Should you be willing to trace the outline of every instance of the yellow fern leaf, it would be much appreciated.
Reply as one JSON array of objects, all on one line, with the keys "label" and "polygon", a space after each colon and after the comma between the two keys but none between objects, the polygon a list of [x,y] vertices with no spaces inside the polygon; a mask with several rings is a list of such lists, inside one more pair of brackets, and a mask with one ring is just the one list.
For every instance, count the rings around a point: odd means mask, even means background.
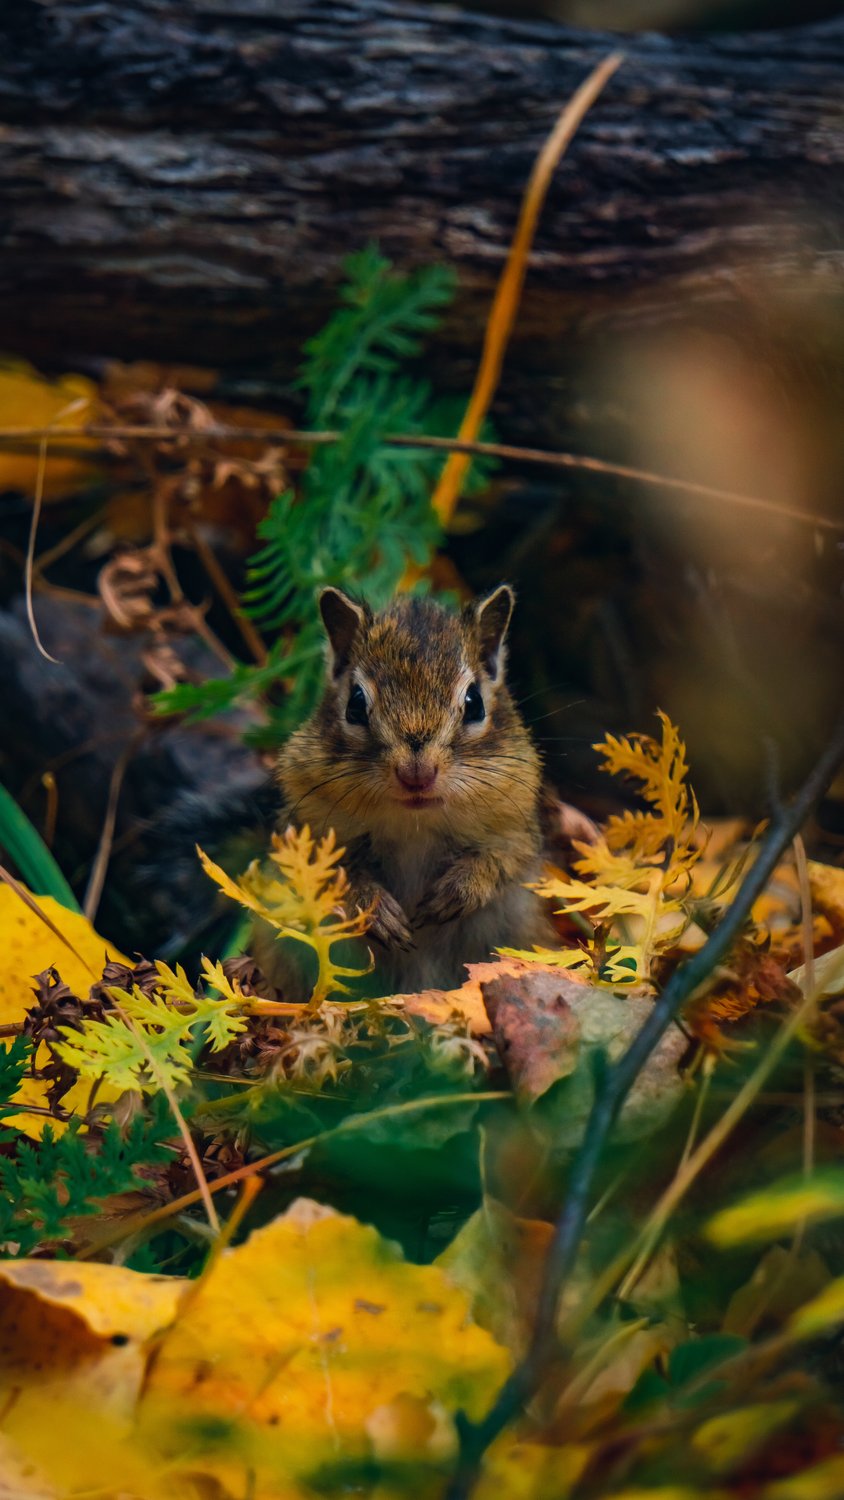
[{"label": "yellow fern leaf", "polygon": [[639,946],[622,944],[606,952],[600,967],[600,979],[606,986],[630,985],[641,980],[642,951]]},{"label": "yellow fern leaf", "polygon": [[342,939],[362,937],[367,929],[370,911],[357,911],[351,916],[344,915],[343,902],[348,893],[348,880],[340,862],[345,851],[337,846],[333,829],[317,842],[306,825],[300,829],[289,827],[283,835],[274,834],[269,855],[272,869],[255,862],[236,881],[198,849],[203,868],[222,891],[274,928],[279,938],[293,940],[310,947],[318,962],[317,980],[308,1005],[315,1010],[330,996],[350,992],[346,979],[362,977],[372,967],[349,967],[336,963],[331,956],[332,946]]},{"label": "yellow fern leaf", "polygon": [[625,849],[615,850],[610,848],[605,837],[601,837],[590,845],[578,842],[574,844],[579,856],[574,865],[579,876],[593,878],[607,885],[632,888],[641,883],[645,872],[640,857]]},{"label": "yellow fern leaf", "polygon": [[591,964],[591,956],[587,948],[567,949],[551,949],[536,945],[531,951],[505,947],[496,948],[495,952],[504,957],[513,958],[526,962],[533,962],[570,971],[589,968]]},{"label": "yellow fern leaf", "polygon": [[232,980],[226,975],[221,961],[213,962],[204,955],[201,962],[201,970],[203,978],[208,985],[217,991],[220,996],[231,1003],[247,1007],[249,1003],[243,993],[241,985],[237,979]]},{"label": "yellow fern leaf", "polygon": [[607,734],[605,741],[593,745],[604,757],[606,770],[615,775],[626,774],[642,783],[642,795],[656,806],[662,806],[668,785],[685,790],[685,779],[688,774],[684,744],[676,727],[661,709],[656,713],[662,727],[662,740],[661,745],[651,737],[640,734],[618,737]]},{"label": "yellow fern leaf", "polygon": [[609,849],[634,851],[639,858],[655,858],[669,846],[673,861],[681,859],[686,866],[701,854],[691,846],[691,837],[699,821],[699,812],[695,798],[687,783],[688,769],[685,746],[676,727],[662,711],[657,711],[663,732],[661,742],[642,734],[618,738],[611,735],[594,747],[603,755],[605,768],[612,774],[627,776],[639,782],[642,797],[650,804],[651,811],[626,813],[609,818],[604,832]]},{"label": "yellow fern leaf", "polygon": [[156,960],[155,965],[161,985],[170,1001],[177,1002],[191,1006],[195,1004],[196,997],[194,987],[189,980],[182,965],[177,965],[175,973],[164,961]]},{"label": "yellow fern leaf", "polygon": [[542,896],[560,900],[563,904],[560,911],[589,913],[602,922],[614,917],[627,915],[644,917],[649,913],[652,900],[651,892],[632,890],[621,886],[593,885],[583,881],[554,879],[537,883],[533,888]]},{"label": "yellow fern leaf", "polygon": [[595,747],[603,756],[606,770],[636,780],[648,808],[609,817],[601,836],[591,844],[576,842],[575,876],[551,869],[532,889],[561,903],[558,914],[582,913],[598,930],[582,954],[593,967],[593,983],[626,983],[650,980],[654,959],[676,941],[687,922],[683,904],[690,885],[690,871],[704,851],[696,835],[699,822],[698,805],[687,781],[686,748],[675,725],[660,711],[661,740],[638,734],[620,737],[610,735]]}]

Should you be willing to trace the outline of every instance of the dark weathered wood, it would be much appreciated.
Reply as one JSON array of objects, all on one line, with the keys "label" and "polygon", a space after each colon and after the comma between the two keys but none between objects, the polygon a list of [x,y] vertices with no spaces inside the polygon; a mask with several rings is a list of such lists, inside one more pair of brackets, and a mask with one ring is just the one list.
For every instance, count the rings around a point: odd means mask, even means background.
[{"label": "dark weathered wood", "polygon": [[[460,270],[463,293],[451,330],[458,344],[477,338],[477,314],[501,265],[530,163],[562,102],[615,38],[555,26],[386,0],[17,0],[0,15],[0,191],[4,205],[0,246],[0,307],[4,345],[36,352],[54,347],[59,326],[64,348],[102,353],[114,350],[229,364],[287,348],[322,317],[347,249],[373,239],[405,266],[444,257]],[[626,63],[586,122],[556,178],[539,234],[519,336],[557,335],[574,319],[610,312],[650,320],[693,302],[729,301],[741,276],[751,276],[761,261],[774,282],[811,275],[820,295],[841,270],[844,223],[842,96],[844,20],[804,28],[704,38],[625,37]]]}]

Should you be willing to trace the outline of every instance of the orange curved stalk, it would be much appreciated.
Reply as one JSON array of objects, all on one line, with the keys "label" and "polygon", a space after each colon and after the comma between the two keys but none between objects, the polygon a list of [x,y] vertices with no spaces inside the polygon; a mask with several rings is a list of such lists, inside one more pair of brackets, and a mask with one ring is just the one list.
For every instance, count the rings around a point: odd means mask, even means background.
[{"label": "orange curved stalk", "polygon": [[[537,224],[554,171],[585,116],[623,60],[622,53],[613,53],[596,66],[568,101],[538,155],[525,191],[514,237],[495,294],[486,329],[482,354],[474,386],[458,435],[460,442],[475,442],[496,391],[507,347],[515,320]],[[433,507],[441,522],[446,526],[454,513],[470,461],[469,454],[452,453],[447,460],[432,498]]]}]

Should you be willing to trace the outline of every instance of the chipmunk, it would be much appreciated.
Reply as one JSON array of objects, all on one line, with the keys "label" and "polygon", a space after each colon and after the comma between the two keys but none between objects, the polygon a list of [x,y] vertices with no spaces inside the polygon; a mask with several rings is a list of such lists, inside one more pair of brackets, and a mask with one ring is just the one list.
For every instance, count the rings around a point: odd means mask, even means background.
[{"label": "chipmunk", "polygon": [[[319,707],[282,749],[277,770],[284,803],[281,823],[308,824],[316,835],[335,829],[350,882],[349,905],[373,910],[367,936],[374,953],[379,990],[384,994],[458,986],[465,978],[464,964],[489,958],[496,945],[526,946],[554,940],[540,897],[525,887],[541,873],[541,769],[537,751],[505,684],[505,639],[514,603],[513,590],[506,585],[456,614],[424,597],[401,597],[379,614],[332,586],[321,591],[319,606],[328,639],[326,685]],[[276,957],[263,952],[260,959],[269,976],[286,985]]]}]

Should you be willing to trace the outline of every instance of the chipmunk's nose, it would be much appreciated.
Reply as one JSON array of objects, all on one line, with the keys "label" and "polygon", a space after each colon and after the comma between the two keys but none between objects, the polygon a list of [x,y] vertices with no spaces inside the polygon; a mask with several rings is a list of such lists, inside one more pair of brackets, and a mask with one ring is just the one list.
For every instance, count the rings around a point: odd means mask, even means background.
[{"label": "chipmunk's nose", "polygon": [[422,793],[430,790],[437,778],[438,769],[435,765],[421,764],[418,760],[396,767],[395,773],[400,785],[407,791],[415,793]]}]

